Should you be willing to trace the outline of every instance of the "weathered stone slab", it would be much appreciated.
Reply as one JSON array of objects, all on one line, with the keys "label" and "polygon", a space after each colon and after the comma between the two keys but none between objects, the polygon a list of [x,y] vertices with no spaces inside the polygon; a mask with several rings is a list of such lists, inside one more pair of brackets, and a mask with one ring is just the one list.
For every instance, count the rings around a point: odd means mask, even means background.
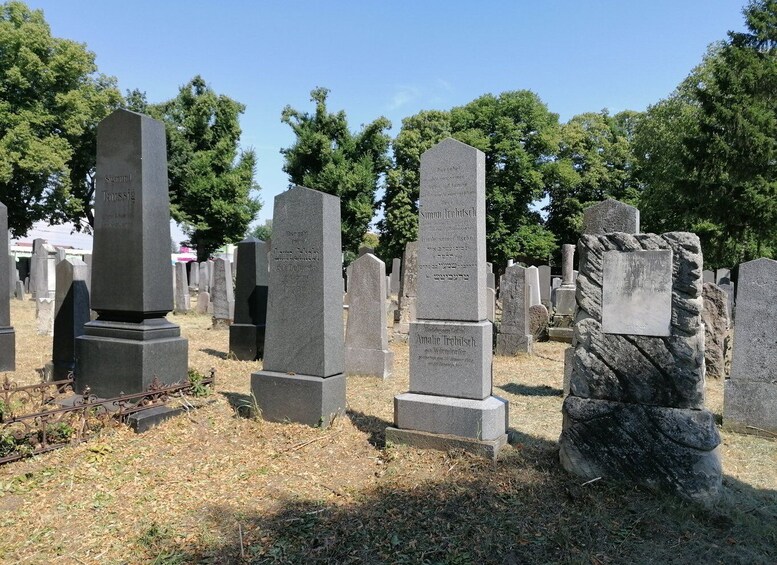
[{"label": "weathered stone slab", "polygon": [[[484,289],[486,285],[485,254],[485,155],[479,150],[448,137],[421,155],[419,214],[419,269],[417,315],[419,319],[454,320],[479,322],[486,319],[486,310]],[[462,301],[462,296],[473,297]]]},{"label": "weathered stone slab", "polygon": [[720,268],[716,270],[715,279],[715,283],[719,285],[728,284],[731,280],[731,274],[730,269],[726,268]]},{"label": "weathered stone slab", "polygon": [[715,284],[715,275],[714,271],[708,270],[704,270],[703,273],[703,283],[706,284],[708,283]]},{"label": "weathered stone slab", "polygon": [[196,311],[199,314],[207,314],[210,310],[210,296],[208,292],[204,291],[200,291],[198,294],[198,298],[197,302]]},{"label": "weathered stone slab", "polygon": [[726,361],[729,338],[729,324],[727,310],[727,294],[714,283],[705,282],[703,286],[703,303],[702,318],[705,328],[705,366],[707,378],[723,378],[726,374]]},{"label": "weathered stone slab", "polygon": [[184,314],[188,312],[190,307],[189,285],[186,270],[186,263],[182,262],[177,262],[174,266],[175,287],[174,296],[174,312],[178,314]]},{"label": "weathered stone slab", "polygon": [[549,314],[547,308],[542,304],[529,307],[529,331],[534,342],[547,341],[548,337]]},{"label": "weathered stone slab", "polygon": [[605,333],[656,336],[670,336],[672,301],[672,250],[646,250],[644,251],[607,251],[603,253],[602,318],[602,329]]},{"label": "weathered stone slab", "polygon": [[55,315],[53,331],[52,363],[53,367],[53,380],[67,379],[70,372],[76,375],[75,348],[76,338],[84,334],[84,325],[90,321],[90,302],[85,280],[87,275],[87,266],[81,259],[67,259],[62,261],[57,265],[56,274],[57,279],[56,284]]},{"label": "weathered stone slab", "polygon": [[531,266],[526,269],[526,278],[528,286],[531,288],[530,299],[530,307],[541,303],[540,294],[539,269],[535,266]]},{"label": "weathered stone slab", "polygon": [[418,273],[418,242],[408,242],[405,247],[402,263],[398,301],[399,303],[397,324],[395,324],[395,333],[407,335],[409,333],[410,323],[417,319],[416,307],[417,299]]},{"label": "weathered stone slab", "polygon": [[392,267],[390,275],[390,294],[394,295],[398,295],[400,287],[401,261],[399,258],[393,258],[392,261]]},{"label": "weathered stone slab", "polygon": [[495,461],[501,449],[507,445],[507,433],[493,440],[475,440],[459,436],[444,434],[436,434],[414,430],[387,427],[385,431],[386,445],[403,445],[419,449],[433,449],[448,452],[453,450],[466,452],[478,456]]},{"label": "weathered stone slab", "polygon": [[568,396],[563,405],[564,422],[561,438],[560,461],[566,470],[585,479],[607,478],[627,481],[656,489],[672,491],[684,498],[703,502],[716,498],[720,492],[722,483],[722,467],[718,446],[720,439],[712,412],[700,410],[688,410],[586,399]]},{"label": "weathered stone slab", "polygon": [[211,300],[213,307],[213,327],[216,328],[226,329],[231,322],[234,310],[234,294],[230,262],[222,258],[219,258],[214,261],[213,270],[214,268],[213,285],[211,291]]},{"label": "weathered stone slab", "polygon": [[546,310],[551,304],[550,300],[551,298],[550,294],[551,290],[551,268],[547,265],[542,265],[538,267],[540,291],[540,303],[546,306]]},{"label": "weathered stone slab", "polygon": [[531,289],[528,285],[526,278],[527,269],[518,265],[513,265],[507,269],[502,282],[501,294],[502,306],[502,318],[496,344],[496,354],[510,356],[522,353],[531,353],[533,340],[529,328],[529,311],[531,299]]},{"label": "weathered stone slab", "polygon": [[634,207],[613,199],[607,199],[584,210],[583,227],[583,234],[598,235],[616,232],[623,232],[633,234],[640,233],[640,214],[638,209]]},{"label": "weathered stone slab", "polygon": [[777,382],[769,382],[739,379],[726,379],[724,383],[724,399],[723,428],[739,432],[765,436],[773,439],[777,431]]}]

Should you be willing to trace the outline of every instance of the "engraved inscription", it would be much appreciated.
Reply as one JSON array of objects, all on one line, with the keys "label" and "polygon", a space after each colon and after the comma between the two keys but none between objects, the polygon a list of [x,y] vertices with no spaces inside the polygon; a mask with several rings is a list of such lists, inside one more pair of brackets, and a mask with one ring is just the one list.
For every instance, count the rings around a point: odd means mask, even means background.
[{"label": "engraved inscription", "polygon": [[281,236],[272,254],[273,268],[282,273],[289,274],[299,277],[306,278],[319,269],[322,258],[322,251],[320,247],[312,246],[307,243],[308,235],[308,230],[286,230]]},{"label": "engraved inscription", "polygon": [[478,338],[473,335],[466,335],[465,328],[449,327],[427,332],[419,332],[415,337],[415,345],[413,349],[415,357],[426,366],[440,368],[467,367],[475,367],[474,353],[478,351]]},{"label": "engraved inscription", "polygon": [[97,198],[103,203],[102,218],[109,227],[123,229],[129,227],[132,223],[132,219],[137,198],[136,192],[131,186],[133,179],[132,174],[110,174],[103,177],[106,187],[99,192]]}]

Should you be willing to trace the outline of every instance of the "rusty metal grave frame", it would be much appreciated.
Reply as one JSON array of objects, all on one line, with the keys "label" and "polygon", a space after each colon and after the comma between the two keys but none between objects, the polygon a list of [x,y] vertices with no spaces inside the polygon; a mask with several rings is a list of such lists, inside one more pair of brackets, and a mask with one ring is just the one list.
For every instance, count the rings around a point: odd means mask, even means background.
[{"label": "rusty metal grave frame", "polygon": [[[193,389],[204,386],[215,387],[215,369],[210,369],[209,374],[196,382],[189,380],[165,386],[155,377],[145,392],[101,399],[91,394],[88,388],[80,395],[74,394],[74,381],[71,374],[68,379],[21,386],[11,381],[7,374],[0,388],[0,464],[6,463],[86,441],[102,429],[125,422],[130,415],[151,408],[165,404],[173,398],[193,393]],[[70,405],[60,406],[55,402],[67,398]]]}]

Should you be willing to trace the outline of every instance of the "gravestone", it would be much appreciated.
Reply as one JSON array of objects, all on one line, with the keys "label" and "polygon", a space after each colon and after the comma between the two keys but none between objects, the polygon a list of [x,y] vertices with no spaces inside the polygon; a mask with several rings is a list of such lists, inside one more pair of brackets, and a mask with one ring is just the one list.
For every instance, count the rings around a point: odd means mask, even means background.
[{"label": "gravestone", "polygon": [[731,273],[730,269],[726,268],[720,268],[716,270],[715,281],[718,285],[724,284],[728,284],[731,280]]},{"label": "gravestone", "polygon": [[175,284],[174,297],[174,312],[178,314],[184,314],[188,312],[190,308],[190,301],[189,288],[186,270],[186,263],[182,262],[177,262],[174,266],[174,280]]},{"label": "gravestone", "polygon": [[739,264],[739,290],[737,298],[737,324],[733,340],[732,362],[730,376],[724,383],[724,398],[723,427],[743,432],[764,434],[773,438],[777,432],[777,332],[774,327],[777,316],[777,261],[764,258]]},{"label": "gravestone", "polygon": [[723,278],[721,283],[719,283],[718,287],[726,293],[726,310],[730,325],[734,326],[735,316],[735,283],[726,278]]},{"label": "gravestone", "polygon": [[55,250],[55,260],[57,264],[60,262],[65,260],[67,256],[66,250],[64,248],[58,247]]},{"label": "gravestone", "polygon": [[9,298],[13,296],[15,291],[17,281],[19,280],[19,273],[17,267],[16,257],[9,254],[9,258],[8,262],[9,266]]},{"label": "gravestone", "polygon": [[39,283],[40,276],[45,276],[40,258],[42,247],[45,244],[46,240],[39,238],[33,239],[32,254],[30,261],[29,290],[33,299],[36,298],[36,293]]},{"label": "gravestone", "polygon": [[207,261],[199,263],[199,268],[198,291],[201,292],[208,292],[209,290],[210,273],[209,270],[209,264]]},{"label": "gravestone", "polygon": [[576,288],[573,267],[574,263],[575,245],[565,243],[562,247],[562,279],[561,284],[555,291],[555,308],[553,318],[553,326],[548,329],[549,338],[554,341],[559,341],[571,343],[574,335],[573,328],[574,320]]},{"label": "gravestone", "polygon": [[549,314],[547,308],[542,304],[529,307],[529,331],[534,342],[547,341],[548,337]]},{"label": "gravestone", "polygon": [[87,266],[86,283],[87,289],[91,297],[91,289],[92,267],[92,253],[83,255],[83,260]]},{"label": "gravestone", "polygon": [[25,298],[25,293],[24,284],[21,280],[17,280],[16,282],[15,289],[15,298],[18,300],[24,300]]},{"label": "gravestone", "polygon": [[[6,287],[10,281],[9,276],[0,276],[0,371],[15,371],[15,329],[11,326],[10,315],[10,291]],[[7,207],[0,202],[0,265],[9,266],[8,216]]]},{"label": "gravestone", "polygon": [[180,328],[164,318],[173,308],[172,271],[170,265],[170,214],[164,124],[147,116],[124,110],[116,110],[98,124],[91,308],[99,317],[84,326],[84,335],[76,337],[77,393],[88,386],[96,396],[107,397],[145,391],[156,376],[164,385],[186,380],[188,371],[188,343],[180,334]]},{"label": "gravestone", "polygon": [[210,294],[210,298],[213,309],[213,317],[212,321],[213,329],[227,329],[232,319],[234,310],[234,294],[231,271],[231,263],[227,260],[223,258],[217,258],[213,263],[213,281]]},{"label": "gravestone", "polygon": [[551,307],[551,267],[547,265],[542,265],[538,267],[540,291],[540,303],[546,307],[546,310]]},{"label": "gravestone", "polygon": [[507,268],[500,289],[500,295],[502,303],[502,317],[497,336],[496,347],[496,354],[502,356],[514,356],[521,353],[533,353],[533,340],[529,326],[529,310],[531,306],[531,288],[528,284],[527,277],[527,269],[517,264]]},{"label": "gravestone", "polygon": [[533,306],[541,303],[540,294],[539,269],[535,266],[531,266],[526,269],[526,277],[527,283],[531,289],[531,301],[530,305]]},{"label": "gravestone", "polygon": [[485,293],[486,291],[486,297],[487,319],[493,324],[495,320],[496,308],[496,292],[493,288],[487,287]]},{"label": "gravestone", "polygon": [[198,294],[197,305],[195,311],[199,314],[206,314],[211,311],[210,306],[210,294],[206,291],[200,291]]},{"label": "gravestone", "polygon": [[275,197],[273,218],[272,259],[269,276],[269,289],[263,370],[252,374],[252,390],[263,418],[272,421],[293,421],[315,426],[328,426],[336,416],[344,412],[346,404],[346,382],[344,371],[342,268],[340,198],[298,186]]},{"label": "gravestone", "polygon": [[264,346],[267,311],[268,285],[268,247],[266,243],[255,238],[249,237],[238,244],[238,255],[236,269],[236,285],[234,293],[234,323],[230,326],[229,349],[238,360],[251,361],[261,359],[264,353]]},{"label": "gravestone", "polygon": [[392,261],[392,269],[390,275],[390,294],[394,295],[398,295],[399,291],[400,282],[401,264],[401,260],[398,258],[393,258]]},{"label": "gravestone", "polygon": [[705,284],[709,283],[716,284],[715,275],[714,271],[708,270],[704,270],[703,273],[703,283]]},{"label": "gravestone", "polygon": [[358,375],[375,376],[385,379],[391,375],[393,364],[393,352],[388,349],[386,310],[384,302],[386,291],[385,264],[372,254],[365,254],[352,263],[352,278],[349,290],[350,301],[345,340],[345,371],[347,375]]},{"label": "gravestone", "polygon": [[399,323],[394,325],[395,336],[406,339],[409,332],[411,322],[417,319],[417,290],[418,281],[417,277],[418,273],[418,242],[408,242],[405,247],[402,263],[402,268],[400,280],[400,284],[398,318],[394,320]]},{"label": "gravestone", "polygon": [[52,298],[35,298],[36,308],[36,331],[38,335],[53,336],[54,324],[55,302],[55,298],[51,297]]},{"label": "gravestone", "polygon": [[70,373],[77,374],[75,355],[76,338],[84,334],[84,325],[90,321],[90,304],[88,291],[85,280],[87,275],[87,265],[81,259],[71,258],[59,262],[56,269],[56,290],[52,352],[53,380],[59,380],[66,379]]},{"label": "gravestone", "polygon": [[640,218],[639,209],[613,199],[607,199],[588,208],[584,211],[583,226],[583,234],[599,235],[616,232],[623,232],[633,234],[640,233]]},{"label": "gravestone", "polygon": [[359,246],[358,253],[358,257],[361,257],[367,254],[374,254],[374,248],[371,247],[363,244]]},{"label": "gravestone", "polygon": [[192,291],[198,289],[199,285],[199,265],[196,261],[188,262],[189,272],[189,287]]},{"label": "gravestone", "polygon": [[[563,423],[560,441],[560,461],[566,470],[589,480],[603,478],[622,480],[674,492],[687,499],[708,500],[717,496],[721,488],[721,461],[717,447],[720,441],[713,414],[704,409],[704,329],[701,318],[702,302],[702,253],[697,235],[675,231],[664,235],[636,234],[583,235],[579,242],[580,256],[574,350],[571,366],[570,391],[563,404]],[[613,299],[623,306],[616,321],[610,318]],[[627,303],[629,292],[635,300]]]},{"label": "gravestone", "polygon": [[506,441],[507,401],[492,395],[492,324],[486,319],[485,216],[485,155],[478,150],[448,137],[421,155],[419,217],[417,321],[410,324],[409,349],[410,391],[394,398],[394,426],[386,429],[386,441],[448,450],[453,445],[494,458]]},{"label": "gravestone", "polygon": [[722,378],[726,376],[727,355],[729,340],[729,324],[727,312],[727,296],[725,292],[713,283],[704,282],[703,287],[703,303],[702,318],[705,328],[705,372],[707,378]]},{"label": "gravestone", "polygon": [[214,284],[214,260],[210,259],[206,262],[208,272],[207,289],[212,295],[212,292]]}]

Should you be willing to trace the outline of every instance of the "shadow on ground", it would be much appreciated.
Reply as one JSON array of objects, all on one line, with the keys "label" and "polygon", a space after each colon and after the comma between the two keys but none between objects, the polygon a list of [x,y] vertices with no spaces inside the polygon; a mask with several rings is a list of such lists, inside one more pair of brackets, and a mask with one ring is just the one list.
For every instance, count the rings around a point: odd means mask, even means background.
[{"label": "shadow on ground", "polygon": [[368,442],[376,448],[381,449],[385,448],[385,428],[394,424],[381,418],[366,414],[362,412],[348,409],[345,413],[354,426],[362,432],[368,435]]},{"label": "shadow on ground", "polygon": [[228,357],[227,353],[222,351],[215,350],[210,348],[201,348],[200,351],[209,355],[220,358],[221,359],[227,359]]},{"label": "shadow on ground", "polygon": [[251,417],[254,412],[254,400],[252,395],[226,391],[221,391],[220,394],[224,396],[237,415],[243,417]]},{"label": "shadow on ground", "polygon": [[560,389],[545,385],[541,385],[533,386],[515,383],[508,383],[497,387],[508,393],[521,396],[562,396],[564,392]]}]

